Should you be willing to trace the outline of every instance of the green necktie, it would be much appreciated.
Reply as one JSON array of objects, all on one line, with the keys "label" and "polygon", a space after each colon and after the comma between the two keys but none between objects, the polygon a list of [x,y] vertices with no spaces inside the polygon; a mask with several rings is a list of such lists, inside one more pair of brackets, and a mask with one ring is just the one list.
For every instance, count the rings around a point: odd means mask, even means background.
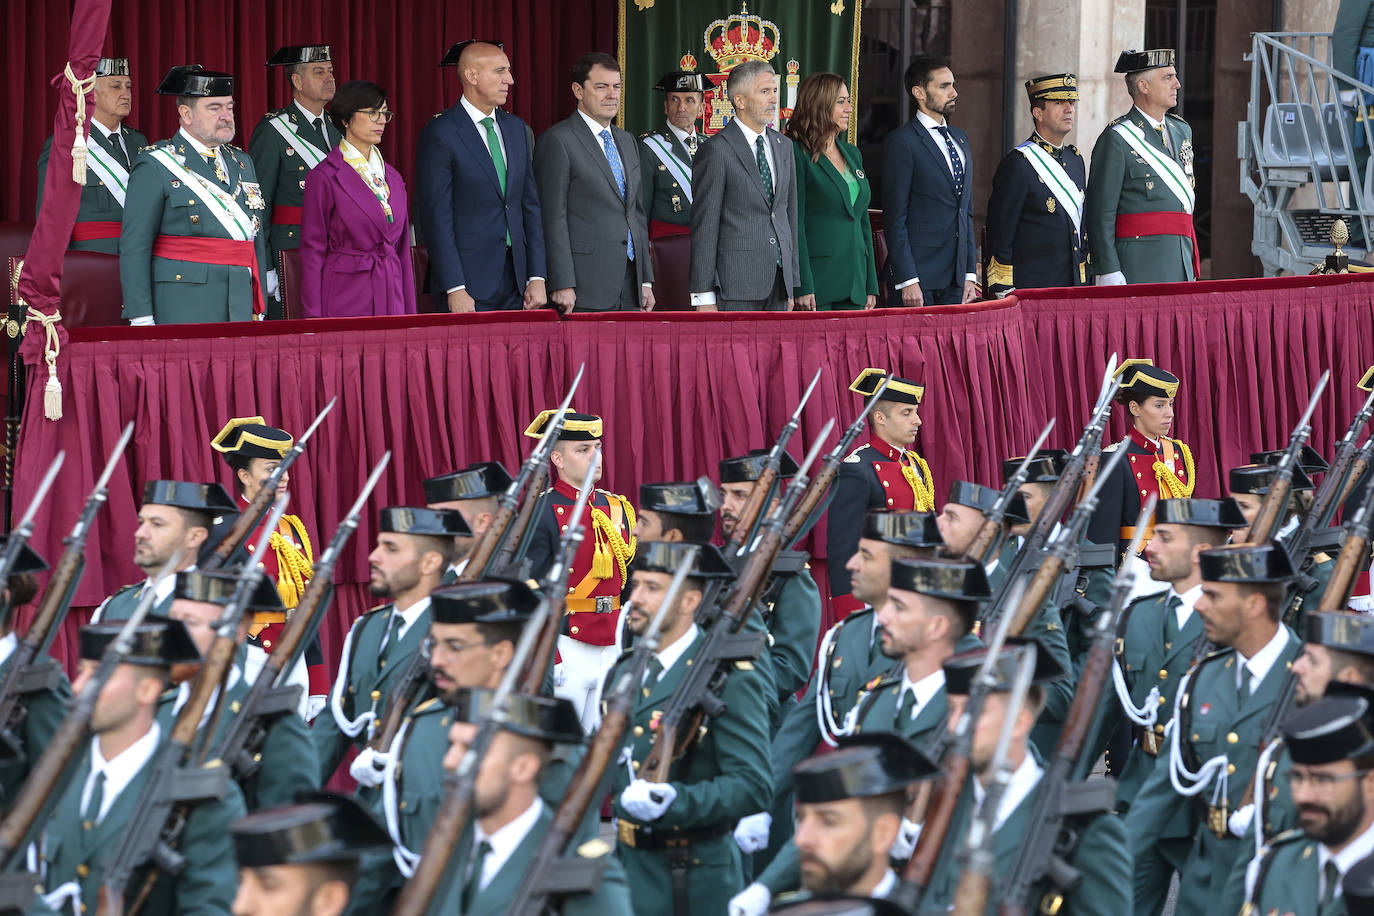
[{"label": "green necktie", "polygon": [[388,626],[388,631],[379,654],[384,665],[388,658],[391,650],[400,640],[400,630],[405,620],[400,613],[393,611]]},{"label": "green necktie", "polygon": [[97,774],[87,803],[83,813],[83,828],[90,829],[89,825],[98,823],[103,800],[106,775],[103,770]]},{"label": "green necktie", "polygon": [[471,910],[472,903],[480,889],[483,867],[485,859],[492,850],[491,844],[484,839],[478,845],[472,865],[472,871],[463,893],[463,911]]},{"label": "green necktie", "polygon": [[775,193],[773,177],[765,152],[764,139],[761,135],[756,137],[755,148],[757,163],[764,187],[766,200],[771,210],[775,200]]},{"label": "green necktie", "polygon": [[1323,910],[1332,903],[1339,888],[1342,876],[1340,871],[1334,859],[1330,859],[1324,867],[1324,876],[1325,886],[1319,909]]},{"label": "green necktie", "polygon": [[664,670],[664,666],[658,657],[654,656],[648,661],[646,676],[644,682],[644,689],[650,689],[656,685]]},{"label": "green necktie", "polygon": [[[494,118],[490,116],[482,119],[481,123],[485,128],[487,144],[491,155],[503,198],[505,196],[507,187],[507,166],[499,138],[496,132]],[[505,242],[509,248],[511,244],[511,237],[507,229]]]},{"label": "green necktie", "polygon": [[106,143],[114,159],[122,165],[127,172],[131,167],[130,162],[119,132],[115,132],[105,137]]},{"label": "green necktie", "polygon": [[909,723],[912,717],[916,701],[914,690],[909,688],[904,691],[897,719],[897,723],[899,726],[903,723]]},{"label": "green necktie", "polygon": [[1171,594],[1165,604],[1165,621],[1164,638],[1167,646],[1172,646],[1173,642],[1177,640],[1179,632],[1177,609],[1181,606],[1181,598],[1175,594]]},{"label": "green necktie", "polygon": [[317,117],[312,121],[312,125],[319,136],[320,142],[322,148],[329,148],[328,139],[326,129],[322,118]]}]

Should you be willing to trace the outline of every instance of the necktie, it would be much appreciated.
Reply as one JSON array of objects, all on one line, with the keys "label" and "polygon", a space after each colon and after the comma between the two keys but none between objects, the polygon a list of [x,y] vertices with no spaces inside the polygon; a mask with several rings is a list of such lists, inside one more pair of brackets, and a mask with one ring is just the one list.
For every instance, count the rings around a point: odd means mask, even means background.
[{"label": "necktie", "polygon": [[913,689],[909,688],[904,691],[901,704],[899,710],[897,722],[899,723],[909,722],[914,715],[916,699]]},{"label": "necktie", "polygon": [[88,801],[83,811],[83,825],[93,825],[99,821],[100,814],[103,802],[106,775],[103,769],[96,774]]},{"label": "necktie", "polygon": [[1162,124],[1156,127],[1157,131],[1160,133],[1165,149],[1172,154],[1172,145],[1165,125]]},{"label": "necktie", "polygon": [[318,135],[323,146],[328,146],[327,136],[322,118],[318,117],[311,122]]},{"label": "necktie", "polygon": [[112,154],[116,160],[127,170],[131,168],[129,159],[120,134],[117,132],[109,135],[108,139]]},{"label": "necktie", "polygon": [[773,176],[765,152],[764,139],[761,135],[756,138],[755,145],[756,159],[764,187],[765,197],[770,209],[774,206],[775,193]]},{"label": "necktie", "polygon": [[963,163],[956,146],[946,125],[941,125],[937,128],[945,142],[952,172],[955,194],[956,198],[962,196],[965,180]]},{"label": "necktie", "polygon": [[1334,859],[1329,859],[1323,869],[1325,887],[1319,909],[1324,909],[1332,903],[1340,886],[1341,878],[1341,873]]},{"label": "necktie", "polygon": [[[624,169],[610,129],[603,129],[599,135],[602,139],[604,150],[622,199],[627,199],[627,189]],[[635,256],[632,232],[627,232],[627,258],[633,262]]]},{"label": "necktie", "polygon": [[492,850],[491,844],[486,840],[482,840],[477,847],[472,866],[472,871],[463,894],[463,907],[465,911],[471,909],[473,900],[480,891],[484,861]]},{"label": "necktie", "polygon": [[1242,664],[1238,667],[1237,676],[1237,689],[1239,697],[1242,702],[1251,696],[1250,679],[1250,672],[1248,668],[1248,664]]},{"label": "necktie", "polygon": [[656,656],[650,658],[647,667],[644,683],[645,690],[650,689],[656,685],[664,669],[662,662]]},{"label": "necktie", "polygon": [[217,154],[217,149],[212,148],[207,151],[206,156],[207,160],[213,164],[216,176],[218,180],[227,186],[229,182],[228,176],[220,159]]},{"label": "necktie", "polygon": [[687,136],[685,145],[687,149],[690,158],[694,158],[697,148],[697,135],[693,133]]},{"label": "necktie", "polygon": [[[507,167],[499,140],[495,130],[495,123],[493,117],[485,117],[481,122],[485,129],[486,135],[486,141],[491,155],[502,193],[504,196],[507,186]],[[624,193],[624,187],[623,176],[619,180],[622,196]],[[613,164],[613,172],[617,166]],[[609,134],[609,130],[603,133]]]},{"label": "necktie", "polygon": [[400,613],[393,611],[390,619],[388,623],[388,629],[379,652],[379,655],[384,662],[387,659],[388,653],[393,644],[399,642],[400,637],[399,632],[403,623],[403,618]]},{"label": "necktie", "polygon": [[1166,646],[1171,646],[1178,636],[1179,632],[1177,609],[1181,606],[1180,596],[1171,594],[1165,604],[1165,626],[1164,635]]}]

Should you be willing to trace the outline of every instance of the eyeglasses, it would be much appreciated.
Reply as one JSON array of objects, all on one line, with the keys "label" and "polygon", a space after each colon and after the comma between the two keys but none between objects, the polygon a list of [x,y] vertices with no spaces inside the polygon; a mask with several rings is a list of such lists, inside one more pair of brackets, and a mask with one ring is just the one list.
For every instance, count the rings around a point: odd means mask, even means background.
[{"label": "eyeglasses", "polygon": [[1371,770],[1360,770],[1347,774],[1336,774],[1321,772],[1307,772],[1296,769],[1291,769],[1288,776],[1290,786],[1294,788],[1306,786],[1318,791],[1330,790],[1337,784],[1363,778]]},{"label": "eyeglasses", "polygon": [[394,119],[396,112],[392,110],[366,109],[360,109],[357,113],[362,115],[374,122],[390,123]]},{"label": "eyeglasses", "polygon": [[422,656],[427,659],[432,658],[435,649],[442,644],[445,651],[452,655],[457,655],[471,648],[489,645],[484,641],[467,643],[454,639],[437,640],[433,635],[427,635],[421,645]]}]

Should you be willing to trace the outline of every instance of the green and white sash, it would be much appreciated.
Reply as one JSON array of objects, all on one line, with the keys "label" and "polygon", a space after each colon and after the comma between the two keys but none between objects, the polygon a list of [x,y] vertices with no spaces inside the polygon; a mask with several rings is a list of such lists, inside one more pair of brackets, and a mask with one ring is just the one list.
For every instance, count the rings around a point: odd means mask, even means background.
[{"label": "green and white sash", "polygon": [[209,201],[208,209],[217,219],[232,239],[243,241],[253,240],[257,231],[252,218],[233,195],[199,175],[187,169],[181,157],[165,147],[156,147],[151,155],[164,166],[174,177],[195,188]]},{"label": "green and white sash", "polygon": [[1185,212],[1192,214],[1195,206],[1195,195],[1192,184],[1182,166],[1172,158],[1150,144],[1138,126],[1126,120],[1115,125],[1114,129],[1144,160],[1155,168],[1165,185],[1181,203]]},{"label": "green and white sash", "polygon": [[[318,165],[328,153],[320,151],[317,146],[299,134],[286,113],[282,113],[275,117],[269,119],[269,123],[277,133],[283,137],[287,142],[302,158],[311,170]],[[325,131],[327,141],[327,125]]]},{"label": "green and white sash", "polygon": [[688,202],[692,202],[691,173],[676,156],[672,151],[671,146],[665,138],[657,134],[653,134],[643,138],[643,141],[663,164],[677,182]]},{"label": "green and white sash", "polygon": [[125,205],[125,202],[129,173],[119,161],[97,141],[87,143],[87,163],[94,171],[105,187],[117,201],[122,209]]},{"label": "green and white sash", "polygon": [[1084,192],[1078,188],[1059,161],[1034,142],[1027,141],[1016,148],[1026,159],[1057,200],[1062,208],[1071,218],[1076,231],[1080,231],[1083,210]]}]

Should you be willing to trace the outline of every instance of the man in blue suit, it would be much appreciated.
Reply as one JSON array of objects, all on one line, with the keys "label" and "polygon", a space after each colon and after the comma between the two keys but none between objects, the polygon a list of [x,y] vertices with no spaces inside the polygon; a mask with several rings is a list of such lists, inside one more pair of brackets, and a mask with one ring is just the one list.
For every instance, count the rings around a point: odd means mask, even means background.
[{"label": "man in blue suit", "polygon": [[459,67],[464,92],[458,103],[431,120],[419,134],[416,169],[418,220],[429,253],[430,289],[437,299],[445,295],[450,312],[534,309],[546,305],[544,244],[539,201],[532,168],[533,133],[522,120],[501,110],[513,81],[510,63],[500,44],[471,40],[453,45],[440,65]]},{"label": "man in blue suit", "polygon": [[904,82],[919,108],[916,118],[891,133],[885,141],[883,176],[884,225],[889,252],[887,274],[903,306],[941,305],[972,302],[976,297],[976,249],[972,213],[972,165],[967,134],[946,121],[955,109],[957,93],[948,59],[917,56],[907,68]]}]

